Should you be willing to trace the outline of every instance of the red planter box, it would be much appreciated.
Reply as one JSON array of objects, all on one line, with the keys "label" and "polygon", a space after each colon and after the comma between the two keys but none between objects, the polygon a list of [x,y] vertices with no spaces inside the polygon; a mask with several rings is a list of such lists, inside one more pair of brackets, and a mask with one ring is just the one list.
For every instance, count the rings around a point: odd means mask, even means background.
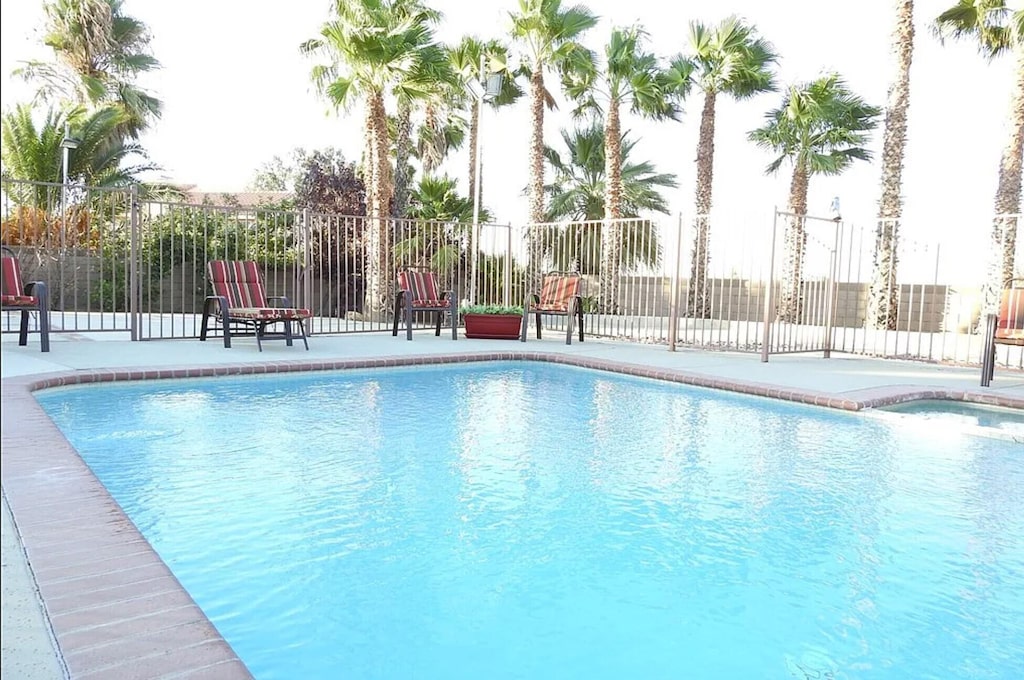
[{"label": "red planter box", "polygon": [[522,320],[520,315],[464,314],[465,337],[473,339],[519,339]]}]

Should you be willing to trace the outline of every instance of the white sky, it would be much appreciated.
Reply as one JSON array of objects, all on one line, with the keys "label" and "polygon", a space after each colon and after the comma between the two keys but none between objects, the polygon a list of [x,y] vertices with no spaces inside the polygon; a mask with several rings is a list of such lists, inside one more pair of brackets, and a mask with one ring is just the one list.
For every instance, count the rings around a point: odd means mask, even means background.
[{"label": "white sky", "polygon": [[[350,160],[358,160],[361,150],[361,111],[335,115],[316,97],[308,77],[311,63],[299,54],[298,44],[314,35],[328,15],[328,0],[291,0],[286,3],[245,0],[125,0],[124,11],[148,23],[153,33],[152,49],[164,69],[143,83],[164,100],[165,114],[142,141],[167,178],[217,191],[243,190],[259,164],[296,147],[339,146]],[[1008,57],[989,64],[967,44],[940,45],[928,27],[933,18],[954,0],[918,0],[908,143],[904,176],[906,237],[944,241],[943,249],[971,260],[985,242],[1009,103],[1012,63]],[[584,41],[599,51],[612,27],[639,22],[647,28],[654,52],[667,56],[686,50],[687,22],[694,18],[713,23],[733,12],[754,23],[781,56],[778,81],[784,85],[836,70],[869,102],[883,107],[890,74],[889,48],[894,3],[890,0],[720,0],[700,4],[659,0],[590,0],[586,4],[603,19]],[[764,113],[781,101],[777,92],[739,103],[720,97],[717,121],[714,200],[715,210],[770,226],[773,206],[786,203],[789,175],[786,167],[777,178],[763,176],[770,157],[746,141],[746,133],[761,124]],[[528,110],[525,98],[519,105],[484,114],[485,203],[501,222],[521,222],[526,216]],[[651,123],[626,117],[623,125],[641,139],[633,154],[679,176],[680,187],[667,193],[673,213],[692,211],[700,99],[687,102],[682,123]],[[2,105],[5,110],[32,95],[27,85],[8,77],[21,59],[48,56],[37,44],[42,18],[39,0],[2,3],[0,70],[3,74]],[[844,217],[868,225],[876,209],[880,180],[878,163],[861,163],[840,177],[811,179],[810,213],[826,214],[833,195],[841,196]],[[503,38],[517,0],[429,0],[429,4],[445,14],[438,37],[455,43],[462,34]],[[560,144],[558,129],[568,124],[569,104],[546,116],[547,143]],[[464,151],[449,159],[446,169],[465,186],[468,154]],[[881,125],[871,146],[877,153],[881,144]]]}]

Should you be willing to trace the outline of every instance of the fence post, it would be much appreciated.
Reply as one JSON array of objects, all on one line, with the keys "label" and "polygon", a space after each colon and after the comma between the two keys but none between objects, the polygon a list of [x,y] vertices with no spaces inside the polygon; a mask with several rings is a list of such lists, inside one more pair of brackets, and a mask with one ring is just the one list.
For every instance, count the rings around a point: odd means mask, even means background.
[{"label": "fence post", "polygon": [[[303,246],[303,254],[301,274],[302,288],[303,300],[302,298],[301,306],[312,310],[313,284],[311,275],[312,261],[311,245],[312,239],[310,228],[308,212],[308,208],[303,208],[301,214],[299,227]],[[313,325],[311,319],[309,325],[311,330]]]},{"label": "fence post", "polygon": [[134,183],[130,187],[129,195],[130,237],[129,278],[128,288],[129,300],[130,336],[132,341],[141,341],[141,313],[139,276],[140,264],[140,231],[138,184]]},{"label": "fence post", "polygon": [[838,277],[839,259],[839,250],[841,221],[836,218],[834,227],[835,229],[833,247],[830,256],[829,279],[826,289],[826,314],[823,358],[830,358],[836,310],[836,302],[835,298],[837,286],[836,281]]},{"label": "fence post", "polygon": [[503,303],[506,307],[511,305],[512,272],[513,262],[512,250],[513,244],[512,226],[510,222],[507,229],[507,234],[506,255],[504,271],[504,280]]},{"label": "fence post", "polygon": [[772,236],[767,284],[768,288],[765,300],[765,304],[762,335],[762,341],[761,362],[768,362],[769,350],[771,339],[771,331],[772,325],[771,318],[774,302],[773,298],[774,284],[774,263],[777,233],[778,211],[777,205],[774,210]]},{"label": "fence post", "polygon": [[681,211],[678,216],[677,235],[677,243],[675,259],[675,266],[674,275],[671,281],[670,288],[669,325],[668,335],[669,351],[674,352],[676,348],[678,329],[679,305],[679,287],[681,251],[681,246],[683,234],[683,217]]}]

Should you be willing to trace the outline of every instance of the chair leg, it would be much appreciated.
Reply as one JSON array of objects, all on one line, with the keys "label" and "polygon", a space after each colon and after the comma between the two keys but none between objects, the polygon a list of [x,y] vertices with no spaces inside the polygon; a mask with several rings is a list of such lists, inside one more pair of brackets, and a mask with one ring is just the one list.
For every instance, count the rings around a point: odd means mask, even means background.
[{"label": "chair leg", "polygon": [[536,331],[537,339],[542,339],[542,332],[541,315],[538,311],[535,315],[536,327]]},{"label": "chair leg", "polygon": [[396,295],[393,317],[393,336],[397,336],[399,326],[401,305],[404,292],[400,291]]},{"label": "chair leg", "polygon": [[266,324],[257,322],[255,326],[255,332],[258,349],[259,352],[262,352],[261,337],[265,333]]},{"label": "chair leg", "polygon": [[38,283],[36,287],[36,294],[39,300],[39,326],[41,349],[42,352],[50,352],[50,340],[49,336],[50,330],[48,291],[44,283]]},{"label": "chair leg", "polygon": [[578,300],[577,303],[577,317],[578,325],[579,341],[582,342],[584,341],[584,319],[582,305]]},{"label": "chair leg", "polygon": [[403,308],[403,312],[405,319],[407,339],[408,341],[412,341],[412,329],[413,315],[410,302],[411,301],[407,300]]},{"label": "chair leg", "polygon": [[26,346],[27,343],[29,320],[30,313],[28,309],[22,309],[21,311],[18,346]]},{"label": "chair leg", "polygon": [[571,345],[574,328],[575,315],[574,311],[570,310],[570,312],[567,316],[566,341],[566,345]]},{"label": "chair leg", "polygon": [[439,311],[435,313],[436,319],[435,336],[438,337],[440,336],[441,329],[444,313],[443,311]]},{"label": "chair leg", "polygon": [[529,313],[529,305],[525,303],[521,325],[520,336],[520,341],[524,343],[526,342],[528,330]]},{"label": "chair leg", "polygon": [[225,305],[222,305],[220,310],[224,341],[224,348],[231,348],[230,328],[230,324],[228,310]]},{"label": "chair leg", "polygon": [[298,319],[297,322],[306,351],[309,349],[308,344],[305,326],[304,327],[304,322],[302,319]]},{"label": "chair leg", "polygon": [[293,338],[291,321],[287,319],[284,323],[284,330],[285,336],[286,346],[290,347],[293,346]]}]

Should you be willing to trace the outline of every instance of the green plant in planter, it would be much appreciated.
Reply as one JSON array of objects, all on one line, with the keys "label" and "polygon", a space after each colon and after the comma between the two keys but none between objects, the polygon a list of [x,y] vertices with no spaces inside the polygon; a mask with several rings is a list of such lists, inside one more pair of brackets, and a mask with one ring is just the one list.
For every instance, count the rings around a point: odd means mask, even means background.
[{"label": "green plant in planter", "polygon": [[460,310],[463,315],[468,314],[495,315],[509,315],[522,316],[523,312],[522,306],[484,305],[463,305]]}]

